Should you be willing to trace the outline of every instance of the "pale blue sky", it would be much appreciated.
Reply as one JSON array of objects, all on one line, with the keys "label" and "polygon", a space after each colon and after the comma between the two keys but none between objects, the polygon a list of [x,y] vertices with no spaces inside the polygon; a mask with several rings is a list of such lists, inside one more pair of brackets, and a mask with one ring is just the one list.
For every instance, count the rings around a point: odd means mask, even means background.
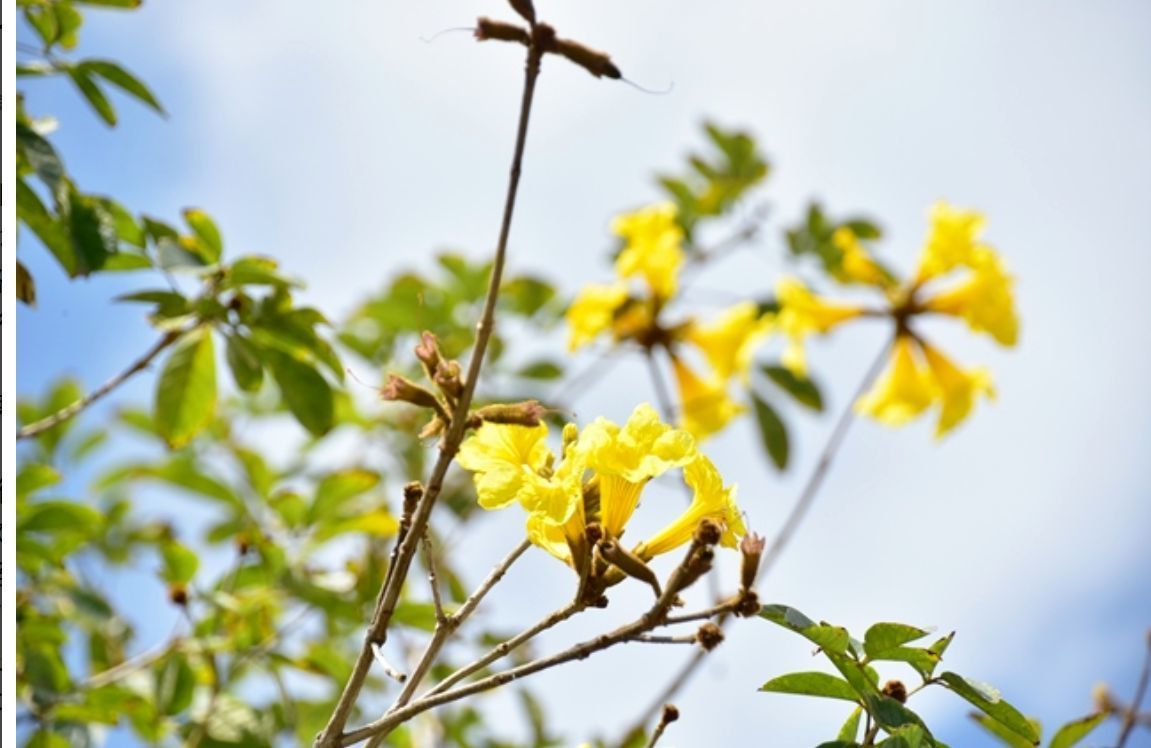
[{"label": "pale blue sky", "polygon": [[[1144,226],[1151,195],[1151,6],[1143,2],[880,2],[540,3],[540,14],[567,35],[609,51],[628,77],[653,88],[676,84],[667,96],[650,96],[558,64],[547,64],[540,86],[512,247],[512,269],[544,272],[570,288],[606,279],[607,223],[614,212],[654,198],[651,172],[676,167],[706,117],[754,131],[776,167],[767,190],[779,226],[816,195],[835,213],[871,213],[888,229],[883,255],[905,270],[915,261],[929,203],[942,197],[988,214],[988,235],[1017,275],[1023,330],[1020,347],[1008,353],[949,325],[928,331],[966,364],[988,364],[1001,396],[943,444],[933,443],[927,423],[897,432],[859,423],[802,533],[766,585],[766,597],[858,629],[881,618],[959,630],[947,666],[993,683],[1048,726],[1088,711],[1091,685],[1107,679],[1126,695],[1133,687],[1148,623],[1151,409],[1146,293],[1151,257]],[[447,246],[481,257],[494,243],[518,97],[521,64],[515,48],[476,44],[462,32],[425,45],[418,37],[486,15],[510,15],[499,2],[289,4],[270,0],[153,2],[134,15],[93,12],[82,52],[122,60],[154,87],[172,115],[167,121],[124,101],[122,127],[108,133],[61,83],[28,82],[29,107],[59,114],[58,144],[84,188],[113,194],[135,209],[173,218],[185,205],[200,205],[218,217],[229,251],[270,253],[309,283],[308,299],[337,318],[399,268]],[[834,734],[842,708],[754,692],[769,676],[812,665],[804,642],[753,620],[739,625],[679,703],[684,716],[667,734],[667,746],[740,745],[751,735],[780,734],[778,745],[808,745]],[[101,303],[134,279],[63,283],[49,261],[24,251],[40,285],[41,309],[19,314],[18,354],[22,387],[67,368],[94,384],[146,347],[152,336],[131,307],[108,311]],[[575,737],[592,722],[608,729],[628,720],[679,660],[668,652],[636,648],[539,678],[558,725]],[[768,534],[779,524],[831,421],[791,414],[799,429],[798,463],[782,480],[761,465],[748,422],[711,444],[709,451],[740,492],[752,526]],[[877,331],[858,328],[813,348],[812,364],[838,410],[882,340]],[[521,622],[560,604],[535,591],[562,588],[566,571],[540,562],[511,579],[495,621]],[[704,277],[699,286],[761,293],[782,266],[779,241],[772,239]],[[984,744],[964,723],[964,703],[943,693],[918,704],[939,735],[956,746]],[[482,570],[516,540],[518,517],[486,517],[482,536],[465,542]],[[604,386],[580,401],[580,417],[623,417],[648,393]],[[148,396],[152,382],[146,376],[116,398]],[[589,635],[604,623],[585,620],[571,629]],[[516,598],[516,581],[534,588]]]}]

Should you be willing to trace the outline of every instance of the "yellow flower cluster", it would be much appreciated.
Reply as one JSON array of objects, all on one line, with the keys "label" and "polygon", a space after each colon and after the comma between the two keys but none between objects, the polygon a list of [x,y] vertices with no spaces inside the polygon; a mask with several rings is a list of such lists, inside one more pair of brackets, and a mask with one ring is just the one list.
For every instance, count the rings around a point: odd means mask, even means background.
[{"label": "yellow flower cluster", "polygon": [[[805,369],[803,342],[811,334],[824,334],[847,321],[864,316],[893,318],[896,332],[889,365],[872,389],[855,404],[859,411],[887,424],[898,425],[918,417],[934,404],[940,405],[935,435],[942,437],[967,417],[980,395],[994,396],[989,374],[984,369],[964,370],[920,337],[909,325],[914,317],[934,313],[960,318],[974,331],[986,334],[1008,348],[1017,343],[1019,324],[1014,302],[1013,281],[996,251],[979,239],[985,222],[980,214],[940,203],[931,208],[929,234],[915,275],[910,282],[901,284],[881,268],[849,229],[840,229],[832,239],[844,254],[839,279],[875,287],[884,293],[888,307],[879,310],[820,298],[795,278],[785,278],[776,286],[780,308],[776,325],[791,339],[783,363],[799,373]],[[933,292],[929,286],[954,272],[966,273],[957,284]]]},{"label": "yellow flower cluster", "polygon": [[[660,532],[635,547],[634,553],[645,561],[687,543],[701,520],[710,519],[723,528],[722,545],[733,547],[746,530],[731,487],[725,487],[713,463],[697,449],[696,440],[687,432],[664,424],[650,405],[640,404],[622,427],[601,417],[580,431],[573,423],[564,427],[562,458],[558,465],[546,443],[547,425],[531,427],[485,422],[462,443],[457,459],[460,465],[473,473],[480,506],[494,510],[517,502],[528,512],[527,533],[532,542],[569,565],[584,578],[590,573],[595,538],[620,539],[638,506],[646,482],[675,468],[683,468],[686,483],[693,489],[694,498],[687,510]],[[599,526],[589,540],[589,524]]]},{"label": "yellow flower cluster", "polygon": [[[679,273],[685,261],[684,235],[677,222],[676,207],[670,203],[662,203],[617,217],[611,227],[625,242],[615,264],[617,281],[609,285],[592,285],[584,288],[571,304],[566,316],[569,329],[568,349],[575,351],[610,331],[614,342],[632,340],[650,352],[654,347],[663,346],[671,356],[679,397],[681,414],[679,426],[701,440],[719,431],[746,409],[730,397],[728,389],[733,378],[747,380],[755,347],[768,335],[770,323],[752,302],[743,302],[723,311],[713,322],[705,324],[692,319],[669,326],[662,325],[658,316],[679,289]],[[708,364],[709,372],[701,376],[684,360],[682,344],[694,346]],[[633,296],[628,280],[640,276],[646,292]]]}]

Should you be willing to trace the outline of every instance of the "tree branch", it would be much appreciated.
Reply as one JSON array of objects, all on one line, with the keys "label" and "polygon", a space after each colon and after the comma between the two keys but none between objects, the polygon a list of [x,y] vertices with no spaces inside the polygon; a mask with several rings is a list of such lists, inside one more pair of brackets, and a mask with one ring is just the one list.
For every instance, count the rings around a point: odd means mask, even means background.
[{"label": "tree branch", "polygon": [[36,436],[72,418],[108,394],[134,375],[148,367],[158,355],[185,334],[189,330],[180,330],[167,332],[149,349],[126,369],[113,377],[91,393],[48,416],[25,426],[17,431],[16,439],[20,440]]}]

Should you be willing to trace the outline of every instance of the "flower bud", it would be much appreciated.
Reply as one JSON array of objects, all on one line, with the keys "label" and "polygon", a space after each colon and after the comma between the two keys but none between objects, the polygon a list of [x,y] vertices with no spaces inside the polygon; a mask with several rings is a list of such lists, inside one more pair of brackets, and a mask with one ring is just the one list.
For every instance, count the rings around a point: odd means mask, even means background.
[{"label": "flower bud", "polygon": [[529,427],[534,427],[539,425],[546,410],[537,400],[529,400],[518,403],[512,404],[496,404],[485,406],[477,410],[475,414],[480,420],[497,424],[518,425]]},{"label": "flower bud", "polygon": [[555,39],[552,48],[547,50],[561,55],[578,66],[582,67],[596,78],[605,77],[612,79],[620,79],[622,75],[620,70],[614,65],[607,54],[590,48],[572,40],[564,39]]},{"label": "flower bud", "polygon": [[477,21],[474,35],[477,41],[495,40],[520,43],[526,46],[530,46],[530,36],[525,29],[517,25],[498,21],[481,16]]},{"label": "flower bud", "polygon": [[901,681],[894,679],[886,682],[882,689],[882,694],[902,704],[906,702],[908,695],[906,687]]},{"label": "flower bud", "polygon": [[672,704],[666,704],[663,708],[661,719],[661,722],[666,725],[678,720],[680,715],[678,709]]},{"label": "flower bud", "polygon": [[462,371],[458,362],[453,360],[440,360],[432,377],[433,382],[450,398],[458,398],[463,390],[461,375]]},{"label": "flower bud", "polygon": [[509,3],[515,12],[527,21],[532,24],[536,23],[536,14],[532,0],[509,0]]},{"label": "flower bud", "polygon": [[423,366],[429,378],[433,376],[442,359],[442,355],[438,346],[438,341],[434,334],[428,331],[422,331],[420,338],[420,343],[415,347],[414,351],[417,358]]},{"label": "flower bud", "polygon": [[657,598],[661,596],[661,589],[657,578],[653,570],[641,559],[611,539],[600,540],[599,547],[602,557],[628,575],[649,584],[653,589]]},{"label": "flower bud", "polygon": [[711,651],[719,645],[724,639],[724,635],[721,628],[713,622],[709,621],[701,625],[697,631],[696,636],[696,640],[705,651]]},{"label": "flower bud", "polygon": [[183,607],[187,605],[188,601],[188,594],[185,585],[180,583],[174,583],[169,586],[168,596],[171,603],[178,606]]},{"label": "flower bud", "polygon": [[693,538],[694,542],[700,545],[707,546],[712,546],[718,543],[722,535],[721,527],[713,520],[706,518],[700,521],[694,533]]},{"label": "flower bud", "polygon": [[741,563],[741,590],[751,590],[755,582],[765,545],[764,537],[755,533],[749,533],[740,541]]},{"label": "flower bud", "polygon": [[439,404],[434,395],[430,392],[407,379],[396,374],[389,374],[385,383],[380,392],[382,398],[391,401],[401,401],[429,408],[437,408]]}]

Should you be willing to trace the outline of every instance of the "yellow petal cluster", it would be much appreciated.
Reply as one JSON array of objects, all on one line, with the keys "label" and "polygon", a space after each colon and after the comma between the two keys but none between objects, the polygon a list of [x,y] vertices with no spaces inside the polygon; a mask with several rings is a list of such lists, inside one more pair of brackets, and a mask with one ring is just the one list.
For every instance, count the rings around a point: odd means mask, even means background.
[{"label": "yellow petal cluster", "polygon": [[835,231],[832,238],[833,243],[842,252],[842,261],[840,267],[840,279],[844,282],[865,284],[887,289],[894,285],[894,280],[874,259],[860,241],[854,231],[844,225]]},{"label": "yellow petal cluster", "polygon": [[930,227],[929,234],[920,259],[918,277],[920,282],[945,274],[958,267],[970,265],[977,248],[979,238],[985,224],[985,217],[978,212],[956,208],[944,202],[939,202],[932,206],[929,213]]},{"label": "yellow petal cluster", "polygon": [[706,380],[700,378],[688,365],[678,358],[673,358],[673,366],[681,410],[680,426],[698,440],[703,440],[721,431],[736,417],[746,410],[745,406],[736,402],[729,396],[726,381],[713,377]]},{"label": "yellow petal cluster", "polygon": [[825,334],[840,324],[856,318],[864,313],[864,307],[830,301],[812,293],[800,279],[788,276],[778,281],[776,288],[777,298],[780,308],[776,318],[776,327],[789,337],[789,346],[783,357],[783,364],[798,374],[806,374],[806,359],[803,347],[804,339],[813,334]]},{"label": "yellow petal cluster", "polygon": [[[933,346],[901,334],[896,339],[889,365],[871,390],[857,401],[856,410],[888,425],[899,426],[916,418],[933,405],[939,404],[939,415],[936,428],[936,437],[941,438],[962,422],[970,413],[979,395],[994,396],[990,375],[984,369],[962,370]],[[922,353],[925,364],[916,353],[917,347]]]},{"label": "yellow petal cluster", "polygon": [[743,381],[747,381],[755,349],[771,331],[771,321],[765,315],[761,315],[755,302],[747,301],[735,305],[723,311],[711,324],[691,323],[685,337],[703,353],[716,377],[724,381],[737,376]]},{"label": "yellow petal cluster", "polygon": [[646,281],[652,292],[659,299],[669,299],[675,295],[678,284],[678,273],[686,257],[683,247],[684,234],[676,220],[677,210],[673,203],[666,202],[643,208],[635,212],[617,217],[612,224],[613,232],[625,240],[625,246],[616,261],[616,272],[619,277],[625,279],[639,275]]},{"label": "yellow petal cluster", "polygon": [[971,271],[967,278],[954,287],[940,292],[924,303],[928,310],[962,318],[973,331],[988,334],[1000,344],[1012,348],[1018,341],[1019,322],[1015,307],[1013,288],[1014,282],[998,254],[991,247],[983,246],[976,249],[970,260]]},{"label": "yellow petal cluster", "polygon": [[590,343],[613,325],[616,313],[628,299],[628,292],[625,284],[618,283],[609,285],[590,285],[583,288],[570,305],[565,316],[569,329],[568,350],[574,351]]},{"label": "yellow petal cluster", "polygon": [[684,468],[684,480],[693,490],[693,499],[687,510],[674,521],[636,548],[637,555],[646,559],[668,552],[689,542],[700,522],[706,519],[716,522],[722,530],[720,545],[735,548],[739,538],[746,534],[745,523],[735,499],[735,486],[725,487],[722,479],[712,460],[701,454]]},{"label": "yellow petal cluster", "polygon": [[545,442],[548,430],[544,424],[535,427],[515,426],[485,422],[461,444],[456,461],[466,469],[474,473],[479,504],[486,509],[498,509],[519,500],[529,512],[535,508],[530,494],[524,491],[524,487],[553,457]]}]

